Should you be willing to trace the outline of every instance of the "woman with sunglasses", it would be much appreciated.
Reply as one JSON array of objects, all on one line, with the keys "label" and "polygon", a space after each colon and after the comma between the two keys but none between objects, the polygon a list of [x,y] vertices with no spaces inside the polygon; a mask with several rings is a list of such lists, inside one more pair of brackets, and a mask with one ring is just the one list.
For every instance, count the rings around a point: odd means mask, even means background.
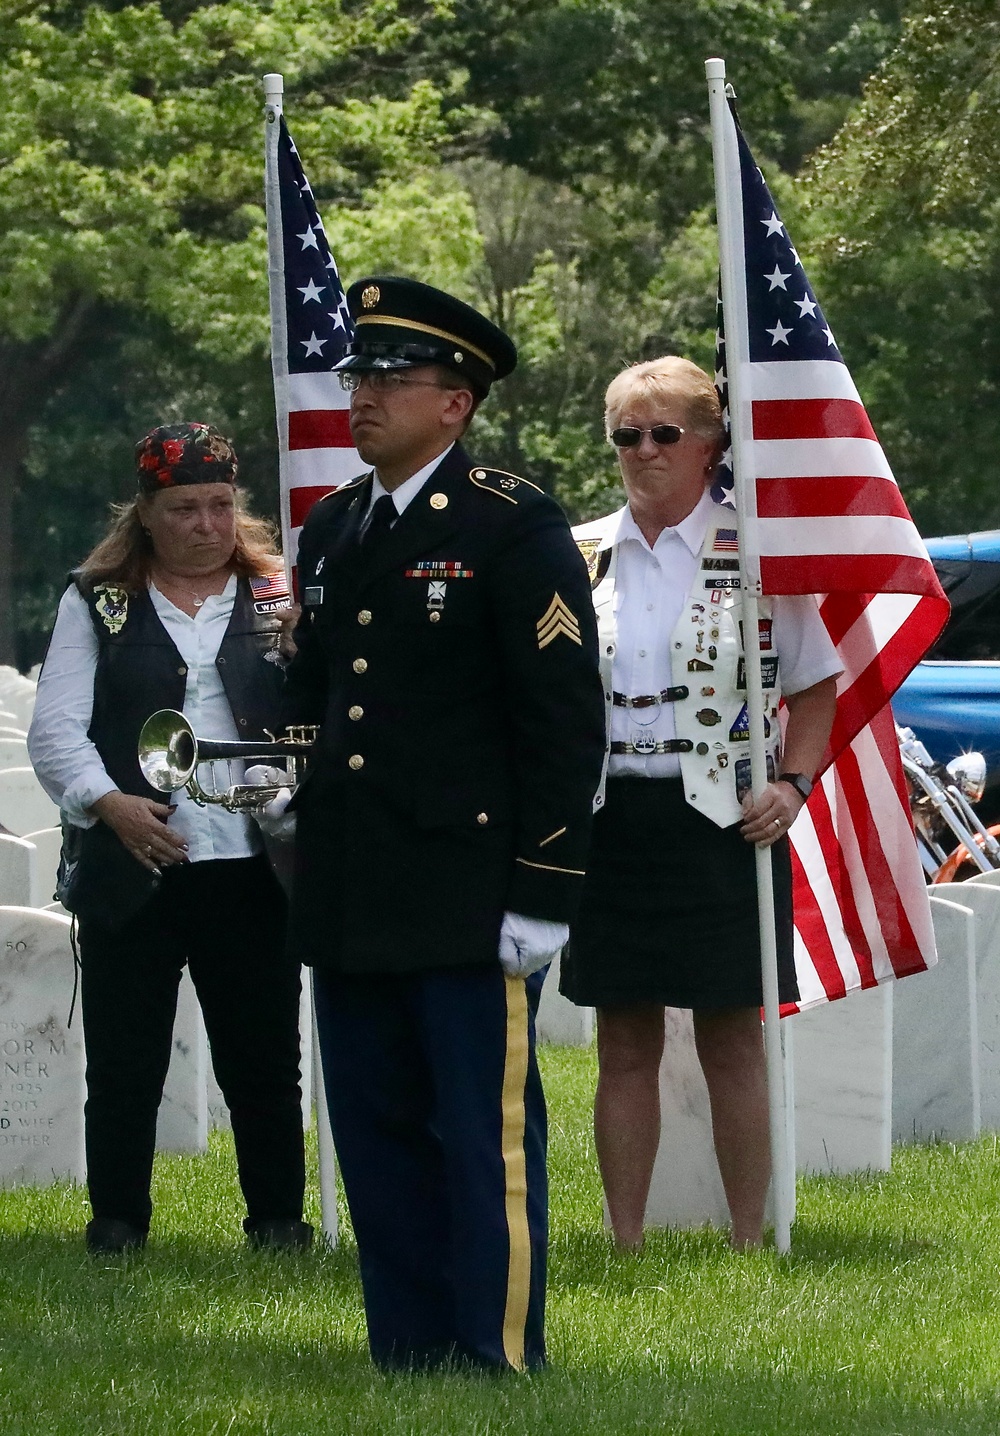
[{"label": "woman with sunglasses", "polygon": [[[713,381],[691,361],[671,356],[632,366],[614,378],[606,394],[606,433],[617,451],[627,502],[617,513],[574,530],[592,577],[607,701],[608,757],[580,911],[563,968],[561,988],[575,1003],[597,1007],[599,1067],[594,1132],[615,1243],[628,1251],[641,1248],[646,1203],[660,1134],[659,1081],[666,1006],[692,1009],[696,1044],[710,1099],[716,1152],[731,1217],[731,1243],[738,1249],[760,1246],[770,1167],[766,1073],[759,1009],[762,1002],[754,844],[773,846],[781,999],[795,1001],[788,829],[805,802],[831,730],[839,663],[812,596],[762,600],[760,623],[769,781],[756,803],[751,797],[736,512],[713,497],[712,481],[725,443],[721,411]],[[788,712],[783,738],[777,718],[782,697]]]}]

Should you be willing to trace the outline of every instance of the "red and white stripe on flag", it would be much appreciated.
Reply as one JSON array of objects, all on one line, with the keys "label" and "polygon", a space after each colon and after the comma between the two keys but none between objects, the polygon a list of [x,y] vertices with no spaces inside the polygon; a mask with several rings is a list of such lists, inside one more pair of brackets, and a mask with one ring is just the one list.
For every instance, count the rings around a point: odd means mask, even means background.
[{"label": "red and white stripe on flag", "polygon": [[[836,717],[820,781],[789,833],[793,852],[795,944],[801,1008],[925,969],[936,960],[932,925],[889,699],[940,633],[950,608],[845,364],[767,187],[730,110],[729,193],[739,197],[736,221],[744,259],[737,298],[742,313],[723,315],[718,378],[727,415],[739,429],[747,514],[740,540],[749,579],[765,595],[813,593],[841,660]],[[740,365],[740,412],[728,415],[728,379],[734,365]],[[717,479],[725,489],[728,453]]]},{"label": "red and white stripe on flag", "polygon": [[350,396],[342,388],[334,368],[344,356],[354,331],[344,289],[299,155],[282,116],[277,124],[266,124],[265,181],[267,208],[272,357],[279,453],[282,536],[286,565],[292,573],[301,529],[312,503],[365,470],[351,440],[348,422]]},{"label": "red and white stripe on flag", "polygon": [[288,481],[281,497],[288,510],[288,527],[292,554],[296,553],[301,527],[310,509],[316,500],[355,477],[362,468],[348,428],[350,395],[342,390],[337,373],[288,374],[288,450],[285,473]]}]

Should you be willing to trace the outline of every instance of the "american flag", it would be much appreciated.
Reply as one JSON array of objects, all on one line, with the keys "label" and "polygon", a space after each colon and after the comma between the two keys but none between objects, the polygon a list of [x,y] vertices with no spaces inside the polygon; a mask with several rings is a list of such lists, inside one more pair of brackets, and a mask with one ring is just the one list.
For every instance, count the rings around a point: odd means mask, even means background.
[{"label": "american flag", "polygon": [[331,370],[341,357],[354,331],[338,271],[298,154],[282,115],[268,126],[267,173],[269,272],[271,296],[272,356],[280,457],[282,534],[287,566],[294,562],[300,528],[314,501],[364,471],[352,442],[348,425],[349,397]]},{"label": "american flag", "polygon": [[[749,518],[740,537],[750,584],[766,595],[814,593],[843,665],[834,727],[822,777],[790,833],[793,853],[796,962],[802,1009],[924,969],[936,960],[933,931],[889,702],[892,694],[937,637],[949,614],[947,601],[845,364],[776,207],[730,107],[725,148],[728,192],[741,198],[734,214],[744,261],[727,325],[721,321],[717,379],[728,423],[739,428]],[[733,483],[731,451],[725,455],[712,492],[720,499]],[[729,413],[727,375],[740,366],[740,413]]]}]

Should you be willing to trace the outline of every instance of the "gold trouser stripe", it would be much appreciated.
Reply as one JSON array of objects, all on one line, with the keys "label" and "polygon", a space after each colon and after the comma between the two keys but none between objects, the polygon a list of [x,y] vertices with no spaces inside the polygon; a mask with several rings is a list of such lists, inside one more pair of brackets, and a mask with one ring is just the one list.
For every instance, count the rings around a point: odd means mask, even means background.
[{"label": "gold trouser stripe", "polygon": [[508,1279],[503,1328],[504,1353],[514,1370],[523,1370],[525,1335],[530,1293],[531,1254],[527,1207],[527,1180],[525,1142],[525,1090],[528,1067],[528,1011],[526,987],[523,979],[505,976],[507,1019],[507,1036],[502,1098],[502,1151],[505,1173],[505,1209],[509,1240]]},{"label": "gold trouser stripe", "polygon": [[445,330],[412,320],[394,317],[383,314],[369,314],[358,316],[354,324],[375,324],[405,328],[424,333],[443,339],[472,353],[494,371],[496,366],[488,354],[467,340],[454,335]]}]

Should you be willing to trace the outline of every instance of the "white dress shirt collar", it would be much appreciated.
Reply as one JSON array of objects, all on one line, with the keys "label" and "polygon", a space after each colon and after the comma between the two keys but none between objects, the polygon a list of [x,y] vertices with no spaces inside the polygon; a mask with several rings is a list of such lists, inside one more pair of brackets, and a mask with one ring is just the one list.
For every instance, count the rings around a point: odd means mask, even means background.
[{"label": "white dress shirt collar", "polygon": [[[454,440],[447,448],[391,492],[397,515],[401,515],[425,483],[455,446]],[[384,486],[376,470],[374,474],[371,498],[368,511],[370,513],[378,499],[388,492]]]},{"label": "white dress shirt collar", "polygon": [[676,525],[664,528],[658,536],[656,541],[651,547],[641,531],[628,505],[616,516],[619,520],[616,534],[611,542],[620,543],[626,540],[635,540],[649,551],[655,551],[661,541],[675,535],[682,541],[692,556],[699,556],[703,545],[709,521],[716,506],[707,487],[692,511]]}]

